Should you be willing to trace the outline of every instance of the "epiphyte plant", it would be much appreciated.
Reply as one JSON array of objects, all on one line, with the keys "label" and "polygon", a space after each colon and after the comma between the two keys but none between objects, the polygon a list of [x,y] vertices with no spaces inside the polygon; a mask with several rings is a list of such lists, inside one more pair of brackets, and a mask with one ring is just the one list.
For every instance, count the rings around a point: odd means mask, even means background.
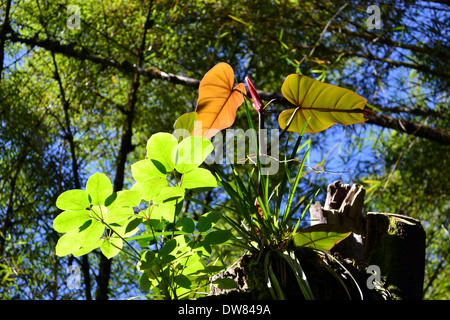
[{"label": "epiphyte plant", "polygon": [[[283,161],[284,175],[274,183],[262,166],[265,155],[263,151],[261,133],[264,128],[264,105],[249,76],[245,80],[250,92],[248,97],[244,83],[235,84],[234,70],[223,61],[208,71],[200,83],[197,110],[182,115],[175,121],[174,128],[183,134],[157,133],[148,138],[146,158],[131,165],[131,172],[135,182],[131,189],[114,192],[110,180],[103,173],[96,173],[88,179],[85,190],[69,190],[59,196],[55,204],[63,211],[54,219],[53,229],[64,234],[59,240],[55,250],[58,256],[72,255],[81,256],[98,248],[106,257],[111,258],[122,252],[129,254],[136,262],[141,275],[139,281],[142,289],[161,298],[170,299],[193,298],[208,293],[210,277],[224,268],[213,254],[212,247],[232,243],[246,249],[247,253],[263,261],[268,283],[272,284],[269,288],[273,298],[283,298],[271,261],[273,255],[281,257],[294,272],[302,292],[306,298],[314,298],[305,277],[299,260],[295,255],[295,248],[308,247],[322,252],[330,249],[351,233],[347,230],[329,225],[319,225],[299,230],[300,221],[309,205],[306,206],[300,218],[293,218],[301,205],[293,202],[309,148],[301,161]],[[282,133],[295,132],[299,134],[291,153],[292,160],[298,152],[303,134],[322,131],[335,124],[347,125],[364,122],[366,100],[352,91],[320,82],[299,74],[294,74],[287,77],[282,86],[282,93],[293,106],[279,115],[278,122]],[[233,126],[237,109],[244,103],[253,142],[257,147],[255,166],[246,177],[240,176],[231,163],[231,177],[219,166],[210,166],[204,162],[214,149],[212,140],[220,131]],[[221,187],[235,205],[224,210],[219,203],[216,208],[190,197],[187,191],[211,189]],[[182,213],[183,203],[187,199],[205,207],[208,212],[196,220]],[[254,129],[248,100],[258,114],[258,128]],[[234,287],[228,281],[217,281],[217,286]],[[231,228],[218,229],[220,218]],[[135,240],[139,248],[130,243]]]}]

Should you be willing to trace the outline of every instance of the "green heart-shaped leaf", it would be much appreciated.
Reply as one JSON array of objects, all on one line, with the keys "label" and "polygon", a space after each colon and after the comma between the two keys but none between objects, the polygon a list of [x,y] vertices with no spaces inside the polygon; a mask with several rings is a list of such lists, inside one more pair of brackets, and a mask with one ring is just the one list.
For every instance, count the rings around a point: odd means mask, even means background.
[{"label": "green heart-shaped leaf", "polygon": [[104,240],[100,248],[103,254],[109,259],[117,255],[121,250],[123,246],[123,242],[122,239],[113,237],[107,240]]},{"label": "green heart-shaped leaf", "polygon": [[156,198],[161,191],[166,187],[167,187],[167,181],[165,177],[161,178],[149,179],[143,182],[141,185],[140,193],[142,198],[148,201],[151,201]]},{"label": "green heart-shaped leaf", "polygon": [[278,120],[280,127],[284,130],[290,122],[288,131],[301,132],[306,122],[310,118],[309,122],[305,129],[304,133],[313,133],[322,131],[337,123],[338,124],[346,125],[365,122],[364,114],[370,112],[367,110],[363,110],[368,100],[347,89],[324,83],[302,75],[292,74],[287,77],[284,82],[281,90],[286,99],[298,108],[286,110],[281,113]]},{"label": "green heart-shaped leaf", "polygon": [[195,112],[186,113],[180,116],[176,121],[174,125],[174,135],[179,137],[177,141],[181,141],[185,138],[189,137],[192,133],[194,129],[195,123],[197,120],[198,114],[194,111]]}]

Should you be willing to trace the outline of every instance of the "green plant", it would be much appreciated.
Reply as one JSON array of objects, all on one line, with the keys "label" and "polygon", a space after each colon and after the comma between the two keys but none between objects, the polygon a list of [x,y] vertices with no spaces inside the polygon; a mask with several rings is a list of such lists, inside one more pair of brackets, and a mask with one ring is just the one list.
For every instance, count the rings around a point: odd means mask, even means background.
[{"label": "green plant", "polygon": [[[300,133],[288,159],[274,159],[283,165],[284,174],[281,179],[274,182],[262,168],[268,157],[263,152],[264,107],[261,99],[247,76],[246,80],[252,98],[248,97],[243,84],[234,85],[234,71],[228,64],[220,63],[206,74],[200,85],[199,100],[196,111],[183,115],[176,121],[174,128],[182,132],[177,136],[167,133],[156,133],[147,140],[147,157],[130,166],[135,183],[130,190],[114,192],[111,182],[106,175],[99,173],[92,175],[86,183],[86,190],[69,190],[60,195],[55,204],[63,211],[54,220],[53,229],[63,234],[56,247],[56,254],[80,256],[98,248],[110,259],[122,251],[135,259],[141,275],[139,281],[142,289],[165,299],[195,298],[208,292],[210,276],[224,268],[212,254],[211,246],[218,246],[227,242],[244,248],[259,260],[263,261],[266,281],[271,283],[270,290],[273,298],[285,298],[272,265],[272,254],[280,257],[293,271],[302,292],[307,299],[314,298],[301,264],[295,253],[295,247],[308,247],[323,251],[329,249],[349,235],[349,231],[329,225],[321,225],[299,230],[299,224],[311,202],[304,209],[300,217],[294,217],[302,204],[293,201],[309,149],[305,153],[301,161],[295,160],[296,154],[308,144],[301,144],[303,133],[323,130],[335,123],[348,124],[363,121],[365,99],[348,90],[328,85],[300,75],[289,75],[281,91],[295,106],[287,119],[284,111],[280,116],[281,135],[294,131]],[[233,124],[237,108],[244,102],[253,144],[257,146],[254,169],[242,178],[231,163],[231,178],[220,166],[203,163],[214,148],[210,139],[221,130]],[[192,197],[188,199],[203,206],[209,211],[197,221],[187,216],[182,216],[183,203],[189,190],[211,188],[219,186],[224,189],[233,203],[233,207],[212,207]],[[259,124],[256,130],[253,124],[248,99],[258,114]],[[217,222],[223,218],[235,231],[217,229]],[[227,281],[218,281],[216,285],[226,287],[230,285]],[[129,241],[136,241],[142,249],[136,249]],[[231,214],[221,215],[228,210]]]}]

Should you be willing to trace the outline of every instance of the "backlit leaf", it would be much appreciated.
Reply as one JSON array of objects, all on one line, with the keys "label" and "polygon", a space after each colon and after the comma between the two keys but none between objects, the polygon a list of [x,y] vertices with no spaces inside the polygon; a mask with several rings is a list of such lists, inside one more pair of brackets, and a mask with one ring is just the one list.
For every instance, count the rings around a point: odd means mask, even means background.
[{"label": "backlit leaf", "polygon": [[178,199],[178,201],[182,201],[184,197],[185,193],[185,189],[180,187],[168,187],[168,186],[162,189],[162,190],[153,200],[154,203],[160,203],[170,200],[168,199],[173,200]]},{"label": "backlit leaf", "polygon": [[56,205],[59,209],[64,210],[81,210],[85,209],[90,206],[89,194],[83,190],[75,189],[73,190],[69,190],[63,193],[58,197],[56,201]]},{"label": "backlit leaf", "polygon": [[234,122],[237,108],[243,103],[244,99],[242,93],[246,93],[245,85],[241,83],[237,85],[233,89],[234,81],[234,72],[231,66],[226,63],[221,62],[208,71],[200,83],[199,90],[199,96],[196,109],[198,115],[194,130],[193,135],[201,135],[208,139],[212,138],[216,133],[223,129],[230,127]]},{"label": "backlit leaf", "polygon": [[86,224],[82,226],[79,230],[80,234],[79,235],[80,243],[82,247],[87,247],[91,246],[94,242],[98,241],[103,234],[105,228],[102,222],[99,222],[91,219],[90,224]]},{"label": "backlit leaf", "polygon": [[174,161],[175,155],[175,149],[178,143],[177,139],[170,133],[161,132],[152,135],[147,142],[147,157],[159,168],[161,172],[166,173],[172,171],[175,165]]},{"label": "backlit leaf", "polygon": [[338,226],[327,224],[318,224],[299,231],[293,237],[293,242],[294,246],[299,247],[309,247],[324,251],[330,250],[335,245],[350,235],[352,233],[348,229]]},{"label": "backlit leaf", "polygon": [[56,246],[56,255],[61,257],[72,253],[76,251],[81,247],[79,231],[80,230],[76,229],[69,232],[68,232],[61,237],[59,239]]},{"label": "backlit leaf", "polygon": [[133,177],[137,182],[143,183],[145,180],[159,178],[163,178],[167,175],[166,174],[160,171],[153,162],[149,159],[145,159],[137,162],[131,165],[131,169]]},{"label": "backlit leaf", "polygon": [[177,138],[178,136],[178,141],[180,141],[184,138],[189,137],[192,133],[194,129],[195,123],[197,120],[197,116],[198,118],[197,112],[193,111],[195,112],[186,113],[180,116],[176,121],[174,125],[174,134]]},{"label": "backlit leaf", "polygon": [[177,149],[176,160],[176,170],[181,173],[185,173],[195,169],[200,166],[210,153],[213,151],[214,147],[210,140],[200,136],[192,136],[187,138],[180,142]]},{"label": "backlit leaf", "polygon": [[67,232],[77,228],[84,224],[84,223],[90,219],[89,211],[84,209],[82,210],[78,210],[74,211],[70,210],[62,212],[54,219],[53,224],[53,229],[58,232]]},{"label": "backlit leaf", "polygon": [[138,207],[140,203],[141,198],[139,192],[134,190],[123,190],[118,192],[118,195],[115,204],[118,207]]},{"label": "backlit leaf", "polygon": [[140,191],[142,198],[148,201],[155,199],[162,190],[166,187],[167,187],[167,183],[166,178],[160,178],[156,179],[149,179],[145,181],[141,184],[141,191]]},{"label": "backlit leaf", "polygon": [[202,168],[197,168],[184,174],[181,187],[188,189],[203,188],[213,188],[217,187],[217,181],[213,174],[209,170]]},{"label": "backlit leaf", "polygon": [[113,237],[107,240],[104,240],[100,248],[103,254],[109,259],[117,255],[121,250],[123,246],[123,242],[122,239]]},{"label": "backlit leaf", "polygon": [[283,131],[290,122],[288,131],[301,132],[308,118],[311,118],[304,132],[305,133],[313,133],[322,131],[337,123],[338,124],[347,125],[364,122],[365,121],[364,114],[370,111],[364,110],[367,100],[355,93],[347,89],[324,83],[302,75],[292,74],[285,79],[281,90],[286,99],[299,108],[295,108],[283,111],[280,115],[278,120],[280,126]]},{"label": "backlit leaf", "polygon": [[106,216],[106,223],[110,224],[113,223],[120,222],[125,220],[132,216],[134,212],[132,207],[115,207],[110,210],[109,211]]},{"label": "backlit leaf", "polygon": [[104,174],[98,172],[92,175],[91,175],[86,184],[86,190],[89,194],[91,198],[91,203],[94,205],[104,205],[107,198],[112,194],[113,190],[112,184],[108,177]]}]

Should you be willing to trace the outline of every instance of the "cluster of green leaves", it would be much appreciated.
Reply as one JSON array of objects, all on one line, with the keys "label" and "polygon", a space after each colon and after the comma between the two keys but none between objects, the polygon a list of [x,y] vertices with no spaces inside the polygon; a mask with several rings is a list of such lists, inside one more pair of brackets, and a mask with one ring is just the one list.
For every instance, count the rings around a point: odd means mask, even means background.
[{"label": "cluster of green leaves", "polygon": [[[210,133],[191,129],[196,121],[188,114],[180,118],[175,124],[175,129],[186,129],[187,134],[178,138],[172,134],[162,132],[153,135],[148,139],[146,147],[147,157],[131,165],[132,176],[136,182],[131,189],[114,193],[112,184],[104,174],[96,173],[88,179],[85,190],[76,189],[65,192],[58,197],[56,204],[63,212],[54,219],[53,229],[65,234],[60,238],[56,247],[57,256],[69,255],[80,256],[99,248],[106,257],[111,258],[123,250],[123,241],[138,240],[139,245],[146,248],[139,253],[130,245],[138,262],[138,270],[142,273],[139,283],[144,291],[152,290],[156,294],[168,299],[193,297],[198,291],[207,292],[211,272],[222,267],[208,264],[203,258],[212,256],[211,245],[219,245],[233,238],[234,242],[257,256],[267,249],[277,252],[293,269],[301,289],[307,298],[313,297],[298,260],[290,247],[309,247],[319,250],[328,250],[351,233],[331,225],[320,225],[304,230],[297,230],[301,219],[309,206],[305,208],[302,215],[293,227],[292,219],[300,204],[292,204],[308,151],[299,164],[294,180],[291,175],[295,161],[285,162],[285,176],[270,190],[270,175],[263,174],[259,141],[252,123],[247,101],[245,105],[253,142],[258,146],[255,169],[251,172],[246,185],[239,175],[233,174],[234,181],[229,181],[222,170],[215,170],[220,184],[235,203],[236,212],[243,222],[239,222],[228,216],[223,217],[238,234],[234,238],[229,230],[211,230],[222,215],[212,208],[209,214],[203,215],[197,224],[191,217],[180,217],[186,190],[218,187],[216,179],[209,170],[199,167],[213,150]],[[208,92],[212,97],[208,101],[207,115],[216,114],[208,129],[222,130],[216,124],[225,118],[233,124],[235,116],[221,111],[229,105],[236,110],[242,102],[238,99],[230,100],[228,93],[233,91],[232,81],[226,89],[212,90],[210,85],[201,92]],[[233,74],[232,68],[222,62],[219,68],[214,68],[209,74],[221,79],[224,73]],[[300,133],[291,156],[293,161],[300,146],[302,135],[310,123],[310,118],[302,122]],[[319,105],[328,112],[341,109],[335,100],[326,100]],[[326,87],[332,96],[344,89],[315,82],[319,92]],[[270,270],[270,261],[265,259],[266,274],[271,276],[266,280],[277,283],[276,277]],[[139,231],[140,224],[146,229],[143,234],[129,238]],[[280,288],[271,292],[274,298],[280,298]],[[282,198],[287,191],[288,198],[285,203]],[[298,104],[295,112],[306,106]],[[244,85],[238,95],[244,95]],[[203,115],[203,111],[198,108],[197,113]],[[217,96],[225,96],[218,102]],[[257,109],[260,117],[263,109]],[[292,121],[286,121],[287,127]]]},{"label": "cluster of green leaves", "polygon": [[[53,227],[57,232],[66,233],[57,241],[56,254],[61,257],[70,254],[80,256],[99,248],[106,257],[111,258],[115,256],[121,251],[127,252],[137,260],[138,270],[142,272],[140,280],[141,288],[146,291],[150,290],[168,299],[187,297],[207,283],[212,271],[222,268],[218,265],[207,265],[204,259],[208,259],[212,251],[210,246],[225,242],[232,236],[230,231],[213,229],[222,215],[216,212],[203,215],[197,222],[188,217],[180,217],[186,190],[212,188],[217,186],[216,178],[208,170],[199,167],[214,148],[209,140],[199,137],[187,137],[179,143],[174,135],[167,133],[158,133],[151,136],[147,144],[147,157],[131,165],[132,174],[136,182],[131,189],[114,192],[111,182],[106,175],[99,173],[92,175],[86,183],[86,190],[75,189],[64,192],[57,198],[56,206],[63,211],[54,219]],[[140,253],[128,242],[133,240],[137,241],[140,246],[144,248]],[[132,252],[124,251],[124,242],[130,245]],[[138,231],[142,234],[134,236]],[[207,292],[207,286],[203,291]]]}]

